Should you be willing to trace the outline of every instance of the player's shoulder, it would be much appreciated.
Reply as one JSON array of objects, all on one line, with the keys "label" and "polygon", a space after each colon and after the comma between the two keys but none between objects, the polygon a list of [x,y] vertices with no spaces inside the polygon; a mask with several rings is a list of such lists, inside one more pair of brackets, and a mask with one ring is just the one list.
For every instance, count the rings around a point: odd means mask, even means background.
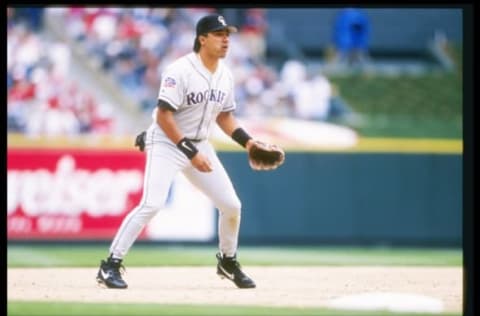
[{"label": "player's shoulder", "polygon": [[220,60],[220,64],[221,70],[223,73],[228,79],[233,81],[234,77],[233,78],[233,73],[230,68],[229,65],[229,64],[222,60]]},{"label": "player's shoulder", "polygon": [[183,73],[189,69],[191,68],[191,63],[192,53],[188,53],[180,57],[175,60],[165,68],[165,72]]}]

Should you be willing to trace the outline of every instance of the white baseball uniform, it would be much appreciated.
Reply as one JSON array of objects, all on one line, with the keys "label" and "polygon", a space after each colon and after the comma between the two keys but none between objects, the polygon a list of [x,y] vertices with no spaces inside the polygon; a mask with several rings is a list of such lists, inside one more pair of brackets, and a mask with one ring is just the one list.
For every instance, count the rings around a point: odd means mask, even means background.
[{"label": "white baseball uniform", "polygon": [[[213,172],[201,172],[194,168],[190,161],[165,134],[156,122],[156,108],[152,115],[154,120],[146,133],[146,162],[143,195],[139,204],[124,219],[110,247],[110,253],[117,258],[124,257],[144,227],[165,204],[170,186],[179,170],[197,187],[212,200],[219,211],[219,219],[218,230],[220,251],[229,257],[236,253],[240,221],[241,204],[229,177],[208,139],[217,115],[221,112],[231,111],[235,109],[234,87],[233,76],[221,59],[214,74],[205,67],[197,54],[192,52],[174,61],[162,74],[162,80],[158,98],[168,103],[175,109],[174,120],[184,136],[192,140],[200,152],[207,156],[212,165]],[[184,223],[189,226],[196,223]]]}]

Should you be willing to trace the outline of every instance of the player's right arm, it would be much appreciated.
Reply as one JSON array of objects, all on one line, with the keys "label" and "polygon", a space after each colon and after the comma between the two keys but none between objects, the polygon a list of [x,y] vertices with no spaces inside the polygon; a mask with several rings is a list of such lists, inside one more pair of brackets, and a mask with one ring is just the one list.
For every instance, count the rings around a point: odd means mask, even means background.
[{"label": "player's right arm", "polygon": [[181,151],[190,156],[186,156],[191,160],[192,165],[198,170],[202,172],[208,172],[212,171],[211,163],[210,162],[205,155],[198,151],[192,143],[186,143],[185,138],[180,130],[177,125],[174,119],[174,108],[166,102],[160,99],[159,101],[156,119],[157,123],[171,141],[178,146]]}]

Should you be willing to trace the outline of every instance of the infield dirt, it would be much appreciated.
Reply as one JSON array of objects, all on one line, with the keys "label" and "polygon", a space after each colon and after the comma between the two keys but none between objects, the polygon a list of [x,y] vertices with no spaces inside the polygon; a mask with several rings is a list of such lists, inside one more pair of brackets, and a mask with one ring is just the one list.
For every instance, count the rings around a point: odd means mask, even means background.
[{"label": "infield dirt", "polygon": [[401,267],[383,266],[333,267],[327,266],[317,267],[269,267],[247,266],[243,270],[257,282],[256,289],[237,289],[229,280],[222,280],[216,275],[215,267],[129,267],[124,277],[130,287],[125,290],[100,289],[95,280],[97,268],[8,268],[7,300],[49,301],[137,303],[243,305],[251,305],[297,307],[327,307],[330,301],[343,296],[373,292],[389,292],[415,294],[431,297],[442,301],[446,312],[462,312],[462,267]]}]

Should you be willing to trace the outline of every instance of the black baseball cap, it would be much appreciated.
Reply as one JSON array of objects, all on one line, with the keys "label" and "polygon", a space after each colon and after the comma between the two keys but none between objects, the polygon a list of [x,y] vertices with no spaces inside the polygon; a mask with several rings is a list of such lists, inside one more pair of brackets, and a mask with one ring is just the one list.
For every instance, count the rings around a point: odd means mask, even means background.
[{"label": "black baseball cap", "polygon": [[215,14],[209,15],[203,17],[197,22],[196,29],[196,36],[203,34],[220,30],[227,29],[231,33],[238,31],[236,27],[227,24],[223,16]]}]

